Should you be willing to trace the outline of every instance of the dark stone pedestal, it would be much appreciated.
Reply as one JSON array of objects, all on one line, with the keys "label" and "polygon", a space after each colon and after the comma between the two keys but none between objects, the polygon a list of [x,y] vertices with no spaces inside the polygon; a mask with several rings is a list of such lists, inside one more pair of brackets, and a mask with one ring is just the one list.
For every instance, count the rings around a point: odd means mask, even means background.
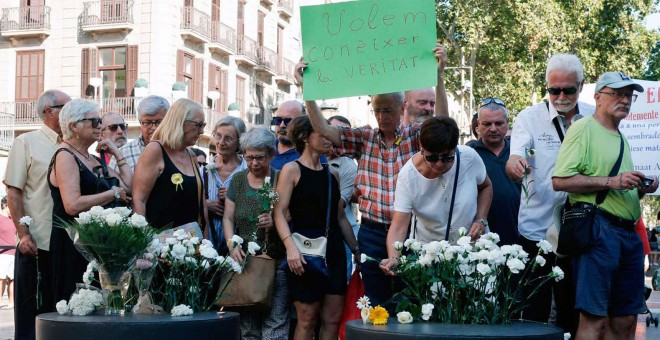
[{"label": "dark stone pedestal", "polygon": [[449,324],[417,321],[409,324],[401,324],[394,318],[390,318],[387,325],[381,325],[363,324],[361,320],[354,320],[346,323],[346,340],[372,339],[385,340],[418,339],[520,339],[530,340],[534,339],[563,340],[563,329],[545,324],[529,322],[516,322],[506,325],[483,325]]},{"label": "dark stone pedestal", "polygon": [[113,315],[63,316],[56,313],[48,313],[37,316],[36,321],[36,339],[41,340],[58,340],[85,339],[104,340],[159,339],[240,339],[239,317],[237,313],[229,312],[219,315],[215,312],[197,313],[189,316],[173,317],[168,314],[160,315],[127,314],[123,316]]}]

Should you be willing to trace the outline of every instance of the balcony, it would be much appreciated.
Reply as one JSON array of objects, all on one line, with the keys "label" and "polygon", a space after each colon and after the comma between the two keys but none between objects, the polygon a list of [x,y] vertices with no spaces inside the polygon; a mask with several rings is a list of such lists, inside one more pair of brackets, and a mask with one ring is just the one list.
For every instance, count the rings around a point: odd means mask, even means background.
[{"label": "balcony", "polygon": [[13,143],[15,133],[14,132],[14,127],[15,115],[8,113],[0,112],[0,154],[2,154],[10,149]]},{"label": "balcony", "polygon": [[295,84],[295,80],[294,73],[295,63],[285,58],[282,58],[280,63],[278,63],[277,74],[274,79],[278,84],[287,85],[291,85]]},{"label": "balcony", "polygon": [[102,115],[105,113],[110,111],[119,113],[124,119],[126,123],[138,123],[137,111],[137,107],[142,98],[132,97],[111,97],[109,98],[105,98],[97,99],[97,103],[98,101],[100,106],[99,114]]},{"label": "balcony", "polygon": [[243,64],[249,66],[256,66],[258,61],[258,50],[256,41],[243,35],[238,35],[237,44],[237,54],[235,58],[236,63],[240,65]]},{"label": "balcony", "polygon": [[268,76],[276,76],[277,74],[276,70],[277,66],[278,57],[277,53],[261,45],[258,49],[258,62],[255,68],[258,73],[264,74]]},{"label": "balcony", "polygon": [[84,8],[81,19],[81,30],[92,35],[95,41],[98,34],[117,32],[122,32],[126,34],[133,30],[133,0],[102,0],[96,1],[84,2]]},{"label": "balcony", "polygon": [[236,41],[236,31],[232,28],[221,22],[213,21],[211,24],[211,41],[208,46],[210,51],[219,55],[231,55],[235,53],[237,44]]},{"label": "balcony", "polygon": [[277,10],[279,14],[282,18],[286,20],[290,19],[293,15],[294,11],[293,6],[293,0],[279,0]]},{"label": "balcony", "polygon": [[32,38],[40,38],[43,42],[50,34],[51,29],[50,24],[50,14],[51,8],[47,6],[26,6],[14,8],[2,8],[2,17],[0,23],[0,29],[2,37],[10,39],[13,45],[16,45],[17,41],[21,39]]},{"label": "balcony", "polygon": [[191,6],[183,6],[182,11],[180,28],[181,30],[181,35],[184,41],[188,40],[199,43],[206,43],[210,42],[209,32],[211,31],[211,19],[209,15]]},{"label": "balcony", "polygon": [[276,0],[260,0],[260,4],[265,8],[270,9],[272,5],[274,5],[276,2]]},{"label": "balcony", "polygon": [[215,111],[209,108],[203,108],[204,112],[206,125],[204,129],[204,133],[210,136],[212,136],[214,132],[213,128],[217,122],[227,116],[227,113]]}]

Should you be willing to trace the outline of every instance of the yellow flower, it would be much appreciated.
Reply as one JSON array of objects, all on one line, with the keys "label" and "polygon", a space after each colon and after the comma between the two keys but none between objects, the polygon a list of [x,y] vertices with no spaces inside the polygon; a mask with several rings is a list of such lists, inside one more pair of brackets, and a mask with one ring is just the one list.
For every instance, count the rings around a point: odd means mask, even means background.
[{"label": "yellow flower", "polygon": [[372,309],[370,314],[369,315],[369,320],[375,325],[383,325],[387,324],[388,319],[389,315],[386,309],[385,309],[379,305]]},{"label": "yellow flower", "polygon": [[183,190],[183,186],[182,185],[183,181],[183,177],[181,173],[174,173],[171,177],[171,181],[174,185],[175,183],[175,191],[178,191],[180,187],[182,191]]}]

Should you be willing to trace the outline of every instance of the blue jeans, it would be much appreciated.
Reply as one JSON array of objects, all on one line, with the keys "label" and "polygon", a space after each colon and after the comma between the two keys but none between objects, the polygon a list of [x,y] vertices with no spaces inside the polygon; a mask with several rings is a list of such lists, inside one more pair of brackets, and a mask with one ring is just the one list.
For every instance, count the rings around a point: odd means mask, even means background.
[{"label": "blue jeans", "polygon": [[[392,277],[385,275],[376,262],[368,261],[361,265],[361,272],[365,290],[365,293],[370,299],[372,306],[381,305],[385,304],[391,297],[403,287],[399,279],[395,281]],[[379,261],[383,259],[387,258],[386,239],[387,235],[387,230],[381,226],[376,226],[363,222],[358,233],[358,241],[361,252]]]},{"label": "blue jeans", "polygon": [[[350,280],[352,273],[353,273],[352,252],[347,243],[345,242],[346,259],[347,267],[347,280],[351,281]],[[353,230],[353,234],[357,237],[358,231],[359,229],[357,223],[355,223],[355,221],[348,220],[352,223],[351,224]]]}]

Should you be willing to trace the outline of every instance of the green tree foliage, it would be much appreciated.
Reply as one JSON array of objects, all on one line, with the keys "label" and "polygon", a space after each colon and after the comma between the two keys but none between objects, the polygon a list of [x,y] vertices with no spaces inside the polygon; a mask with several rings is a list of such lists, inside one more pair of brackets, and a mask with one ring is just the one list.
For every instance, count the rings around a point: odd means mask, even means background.
[{"label": "green tree foliage", "polygon": [[[514,115],[528,105],[538,102],[545,94],[545,67],[548,58],[555,53],[566,52],[577,54],[584,64],[586,82],[594,82],[601,73],[612,70],[622,71],[638,78],[643,74],[655,43],[659,40],[660,33],[647,30],[642,23],[643,18],[653,11],[659,0],[440,0],[437,5],[438,25],[438,36],[448,50],[449,66],[465,66],[473,68],[473,87],[476,110],[481,99],[492,95],[504,99]],[[447,70],[447,90],[457,98],[461,98],[463,86],[461,82],[468,79],[469,71]],[[469,100],[465,99],[464,112],[468,115]]]},{"label": "green tree foliage", "polygon": [[660,80],[660,40],[655,45],[651,52],[650,60],[647,63],[647,69],[642,78],[648,80],[656,81]]}]

